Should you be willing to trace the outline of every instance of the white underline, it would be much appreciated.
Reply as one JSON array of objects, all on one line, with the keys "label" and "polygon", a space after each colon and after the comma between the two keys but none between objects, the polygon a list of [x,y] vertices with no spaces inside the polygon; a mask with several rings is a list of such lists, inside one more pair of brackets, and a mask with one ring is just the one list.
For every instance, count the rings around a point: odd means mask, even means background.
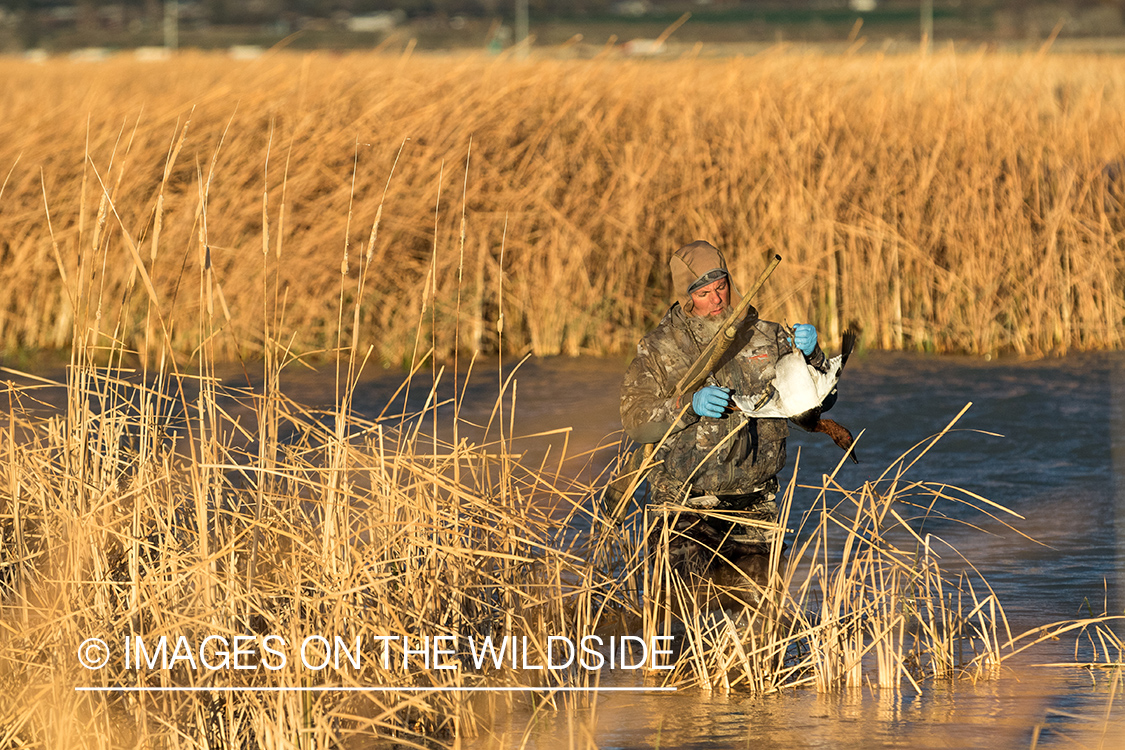
[{"label": "white underline", "polygon": [[581,687],[565,686],[523,687],[384,687],[338,686],[288,687],[280,686],[246,687],[217,686],[154,687],[121,686],[109,687],[87,686],[77,686],[75,692],[277,692],[476,692],[677,692],[677,687]]}]

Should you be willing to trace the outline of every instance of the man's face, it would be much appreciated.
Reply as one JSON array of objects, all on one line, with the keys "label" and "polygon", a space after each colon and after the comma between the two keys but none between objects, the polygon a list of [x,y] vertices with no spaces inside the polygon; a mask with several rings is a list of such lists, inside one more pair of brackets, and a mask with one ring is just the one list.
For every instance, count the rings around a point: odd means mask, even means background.
[{"label": "man's face", "polygon": [[729,287],[728,280],[725,276],[692,292],[692,308],[691,315],[698,317],[704,317],[719,316],[726,311],[729,304]]}]

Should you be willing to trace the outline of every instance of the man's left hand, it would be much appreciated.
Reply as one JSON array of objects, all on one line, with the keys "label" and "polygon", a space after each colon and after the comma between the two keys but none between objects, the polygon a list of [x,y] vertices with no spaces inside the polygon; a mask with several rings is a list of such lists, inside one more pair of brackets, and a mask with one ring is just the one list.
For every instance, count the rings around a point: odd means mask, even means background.
[{"label": "man's left hand", "polygon": [[808,356],[812,354],[815,349],[817,342],[817,333],[815,327],[810,324],[793,324],[793,343],[804,355]]}]

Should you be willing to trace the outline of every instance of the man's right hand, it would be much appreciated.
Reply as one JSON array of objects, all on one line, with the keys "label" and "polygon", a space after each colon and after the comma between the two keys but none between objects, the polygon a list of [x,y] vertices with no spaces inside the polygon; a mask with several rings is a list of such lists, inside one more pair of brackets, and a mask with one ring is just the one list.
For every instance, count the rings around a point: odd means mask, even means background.
[{"label": "man's right hand", "polygon": [[692,397],[692,409],[698,416],[718,419],[724,417],[729,411],[732,399],[730,389],[711,385],[700,388]]}]

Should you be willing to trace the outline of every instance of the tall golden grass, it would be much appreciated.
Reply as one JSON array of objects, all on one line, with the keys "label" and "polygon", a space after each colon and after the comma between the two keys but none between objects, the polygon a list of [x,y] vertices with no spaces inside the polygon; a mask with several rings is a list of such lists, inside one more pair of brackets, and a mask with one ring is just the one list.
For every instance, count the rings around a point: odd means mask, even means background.
[{"label": "tall golden grass", "polygon": [[1040,54],[798,55],[779,50],[747,59],[515,60],[467,56],[272,54],[250,63],[188,52],[169,62],[145,63],[120,58],[98,63],[0,61],[0,293],[6,301],[0,343],[4,349],[66,348],[75,311],[66,285],[95,285],[113,305],[104,315],[130,332],[127,347],[146,349],[142,266],[161,301],[160,313],[176,352],[190,352],[199,340],[197,298],[182,287],[210,257],[226,327],[212,343],[221,358],[261,353],[261,277],[276,277],[286,290],[284,316],[297,352],[330,348],[340,270],[355,279],[363,257],[379,270],[363,293],[363,322],[378,361],[408,363],[424,300],[433,297],[436,355],[500,349],[495,323],[504,320],[504,349],[541,354],[626,353],[670,299],[665,260],[683,242],[707,237],[728,251],[739,279],[750,280],[774,251],[786,259],[759,301],[769,319],[812,320],[832,340],[854,320],[871,348],[1038,354],[1120,346],[1123,314],[1122,160],[1125,155],[1125,64],[1115,58]]},{"label": "tall golden grass", "polygon": [[[129,372],[94,365],[76,360],[65,384],[9,387],[10,412],[0,442],[0,686],[0,744],[27,748],[234,747],[328,748],[380,739],[407,747],[454,747],[487,731],[514,703],[538,712],[596,704],[593,694],[562,694],[551,688],[593,688],[602,684],[766,693],[806,686],[826,693],[864,685],[924,691],[935,681],[995,679],[1006,658],[1043,640],[1082,630],[1100,639],[1098,651],[1121,662],[1103,618],[1052,624],[1012,638],[999,599],[967,563],[962,574],[941,569],[950,549],[912,531],[912,513],[940,514],[959,502],[996,516],[1006,512],[969,492],[907,478],[915,462],[944,432],[904,455],[877,481],[850,492],[826,475],[819,486],[798,487],[796,474],[785,492],[781,526],[794,526],[787,556],[775,545],[766,576],[713,583],[672,574],[662,539],[650,547],[644,510],[620,528],[595,503],[598,488],[567,479],[573,467],[519,464],[506,391],[487,430],[457,419],[458,399],[408,414],[356,415],[344,381],[336,409],[316,413],[283,396],[280,359],[261,388],[228,390],[205,373]],[[207,637],[266,637],[284,637],[289,661],[279,669],[205,668],[202,661],[130,667],[122,661],[125,639],[168,637],[171,656],[181,635],[195,648]],[[590,636],[669,637],[669,669],[610,674],[603,669],[536,670],[552,635],[575,641]],[[466,638],[528,638],[528,663],[474,669]],[[402,645],[392,645],[385,665],[379,637],[446,638],[462,668],[442,671],[416,653],[405,669]],[[296,645],[312,635],[343,639],[354,659],[320,670],[301,666]],[[88,671],[77,660],[87,638],[102,638],[113,650],[107,667]],[[65,388],[68,400],[62,415],[37,404],[43,387]],[[813,507],[798,522],[790,513],[798,489],[815,491]],[[253,640],[243,664],[279,664]],[[597,747],[590,725],[570,738],[570,747]],[[452,411],[453,440],[437,437],[440,411]],[[483,688],[536,688],[531,694],[449,692]]]}]

